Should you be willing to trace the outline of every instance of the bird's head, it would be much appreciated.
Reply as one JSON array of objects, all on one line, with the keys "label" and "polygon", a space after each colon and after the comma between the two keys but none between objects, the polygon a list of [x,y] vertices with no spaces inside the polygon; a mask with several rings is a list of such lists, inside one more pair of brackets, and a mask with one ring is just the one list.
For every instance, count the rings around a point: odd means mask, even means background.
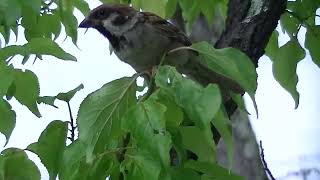
[{"label": "bird's head", "polygon": [[136,15],[138,11],[130,7],[124,5],[114,4],[112,5],[102,4],[91,11],[87,17],[80,23],[79,28],[92,28],[96,29],[110,40],[110,36],[119,35],[120,35],[129,28],[130,24],[132,24],[132,18]]}]

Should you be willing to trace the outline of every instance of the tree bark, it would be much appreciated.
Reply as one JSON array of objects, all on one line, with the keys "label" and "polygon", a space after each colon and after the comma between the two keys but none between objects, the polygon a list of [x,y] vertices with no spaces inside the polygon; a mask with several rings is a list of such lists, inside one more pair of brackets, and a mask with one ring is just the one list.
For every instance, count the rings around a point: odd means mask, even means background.
[{"label": "tree bark", "polygon": [[232,47],[240,50],[249,56],[254,64],[258,67],[258,61],[260,57],[264,54],[264,50],[274,29],[276,28],[281,15],[285,11],[286,5],[287,0],[229,0],[228,7],[228,12],[225,31],[224,31],[215,45],[216,48]]},{"label": "tree bark", "polygon": [[[194,24],[192,29],[191,38],[193,42],[205,40],[215,45],[216,48],[234,47],[240,50],[246,54],[252,61],[257,68],[258,66],[258,59],[264,54],[264,50],[272,33],[277,26],[281,15],[284,11],[286,7],[286,0],[229,0],[228,7],[227,18],[225,24],[225,30],[221,33],[221,27],[213,26],[208,26],[204,17],[200,16]],[[267,176],[264,171],[260,158],[258,145],[247,115],[243,115],[237,111],[234,114],[236,107],[233,102],[229,102],[226,104],[230,117],[232,113],[232,124],[234,143],[234,162],[233,171],[243,176],[249,180],[268,180]],[[223,141],[219,141],[217,152],[218,161],[221,165],[227,167],[227,159],[225,147]],[[183,21],[179,8],[174,18],[175,23],[182,27]],[[216,24],[220,24],[221,18],[218,17],[214,20]]]}]

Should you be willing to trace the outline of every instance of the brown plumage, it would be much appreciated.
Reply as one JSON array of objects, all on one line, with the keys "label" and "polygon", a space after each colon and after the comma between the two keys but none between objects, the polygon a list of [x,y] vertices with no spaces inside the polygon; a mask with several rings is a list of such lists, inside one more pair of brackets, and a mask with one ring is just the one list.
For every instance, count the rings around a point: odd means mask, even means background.
[{"label": "brown plumage", "polygon": [[[130,7],[122,5],[109,5],[103,4],[91,11],[89,15],[79,25],[80,28],[95,28],[108,39],[115,52],[119,59],[131,65],[137,72],[148,71],[159,64],[164,54],[173,49],[184,46],[190,46],[191,42],[185,34],[174,25],[158,16],[152,13],[146,12],[140,12]],[[177,70],[204,85],[211,83],[217,83],[223,91],[226,100],[228,90],[232,90],[236,92],[241,92],[242,90],[235,82],[207,68],[195,52],[190,50],[180,50],[166,56],[166,64],[175,66]]]}]

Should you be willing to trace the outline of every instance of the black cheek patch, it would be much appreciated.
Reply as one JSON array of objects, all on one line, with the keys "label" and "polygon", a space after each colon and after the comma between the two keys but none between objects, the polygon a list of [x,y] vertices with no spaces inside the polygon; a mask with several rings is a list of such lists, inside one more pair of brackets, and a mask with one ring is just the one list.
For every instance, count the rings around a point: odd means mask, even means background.
[{"label": "black cheek patch", "polygon": [[119,40],[120,42],[119,38],[118,38],[105,29],[103,26],[96,26],[95,29],[96,29],[108,39],[112,46],[115,50],[119,50],[120,47]]},{"label": "black cheek patch", "polygon": [[127,22],[128,18],[127,16],[118,15],[112,22],[113,25],[117,26],[122,25]]}]

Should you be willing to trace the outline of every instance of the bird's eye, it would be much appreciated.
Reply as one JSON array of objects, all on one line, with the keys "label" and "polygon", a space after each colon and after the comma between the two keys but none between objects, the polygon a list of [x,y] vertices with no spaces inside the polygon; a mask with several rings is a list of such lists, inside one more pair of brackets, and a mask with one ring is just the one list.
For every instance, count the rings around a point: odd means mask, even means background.
[{"label": "bird's eye", "polygon": [[104,10],[100,10],[98,13],[101,18],[102,15],[103,17],[105,13]]}]

